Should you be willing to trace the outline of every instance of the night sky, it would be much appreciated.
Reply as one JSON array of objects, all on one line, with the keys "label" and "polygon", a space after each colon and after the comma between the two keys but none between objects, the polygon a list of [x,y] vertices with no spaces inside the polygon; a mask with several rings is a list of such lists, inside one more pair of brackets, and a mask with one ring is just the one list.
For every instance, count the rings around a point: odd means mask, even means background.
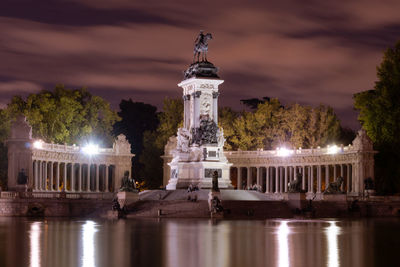
[{"label": "night sky", "polygon": [[237,110],[243,109],[239,99],[268,96],[277,97],[284,103],[296,103],[314,105],[321,103],[333,106],[345,126],[355,129],[359,127],[353,107],[352,94],[373,88],[376,77],[376,67],[381,61],[383,51],[400,39],[400,1],[328,1],[245,1],[220,0],[208,1],[188,1],[78,0],[74,1],[22,0],[0,0],[0,102],[2,107],[16,94],[26,95],[44,89],[52,89],[55,84],[61,83],[68,87],[88,87],[91,92],[105,98],[117,109],[121,99],[146,102],[161,107],[164,96],[181,97],[182,91],[176,86],[182,79],[182,72],[191,63],[193,52],[193,43],[200,29],[213,34],[214,39],[209,42],[209,60],[220,68],[219,75],[225,82],[221,88],[220,105],[232,107]]}]

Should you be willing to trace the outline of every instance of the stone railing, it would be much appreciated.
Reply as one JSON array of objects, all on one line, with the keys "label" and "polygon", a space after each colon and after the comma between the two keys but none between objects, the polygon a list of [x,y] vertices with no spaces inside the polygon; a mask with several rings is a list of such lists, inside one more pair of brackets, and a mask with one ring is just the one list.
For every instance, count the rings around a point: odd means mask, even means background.
[{"label": "stone railing", "polygon": [[55,192],[19,192],[9,191],[5,191],[0,193],[0,199],[4,199],[27,198],[35,198],[40,199],[38,198],[44,199],[42,198],[49,199],[61,198],[68,199],[113,199],[114,197],[114,193],[77,193]]},{"label": "stone railing", "polygon": [[[40,150],[44,150],[57,152],[61,152],[78,153],[82,151],[82,147],[81,146],[71,145],[73,146],[67,145],[62,145],[58,144],[46,143],[42,142],[40,146]],[[115,153],[115,148],[98,148],[98,149],[97,153],[102,154],[108,154]]]},{"label": "stone railing", "polygon": [[[301,148],[297,149],[285,149],[284,152],[291,156],[296,156],[319,155],[338,154],[342,154],[351,153],[355,152],[352,145],[346,146],[330,146],[322,148],[302,149]],[[224,151],[226,156],[238,156],[242,157],[249,156],[256,156],[277,157],[282,155],[278,154],[283,151],[278,149],[274,150],[265,150],[259,149],[254,151],[240,151],[242,150],[234,151]]]}]

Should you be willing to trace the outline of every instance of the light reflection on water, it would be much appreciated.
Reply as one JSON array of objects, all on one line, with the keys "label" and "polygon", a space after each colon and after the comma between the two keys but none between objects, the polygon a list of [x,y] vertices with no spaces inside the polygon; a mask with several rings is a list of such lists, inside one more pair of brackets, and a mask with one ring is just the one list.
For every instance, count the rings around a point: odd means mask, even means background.
[{"label": "light reflection on water", "polygon": [[35,222],[31,224],[30,231],[30,266],[33,267],[39,267],[41,266],[40,261],[40,243],[41,227],[40,222]]},{"label": "light reflection on water", "polygon": [[225,221],[215,222],[208,220],[130,220],[108,221],[51,220],[33,221],[22,218],[0,218],[0,266],[29,266],[33,267],[56,266],[60,267],[73,266],[120,267],[124,266],[207,267],[278,266],[282,267],[313,266],[341,267],[346,266],[397,266],[397,252],[400,248],[400,232],[400,224],[398,220],[308,220]]},{"label": "light reflection on water", "polygon": [[279,264],[277,264],[281,267],[289,267],[289,250],[288,237],[290,232],[287,221],[282,221],[278,229],[278,242],[279,250],[278,248],[279,254]]},{"label": "light reflection on water", "polygon": [[336,222],[332,221],[326,231],[327,237],[328,249],[328,253],[327,257],[328,261],[328,267],[337,267],[341,265],[339,265],[338,240],[338,236],[340,233],[340,227],[336,226]]},{"label": "light reflection on water", "polygon": [[96,231],[95,224],[93,221],[87,221],[82,227],[82,240],[83,252],[82,263],[82,267],[95,267],[95,247],[94,236]]}]

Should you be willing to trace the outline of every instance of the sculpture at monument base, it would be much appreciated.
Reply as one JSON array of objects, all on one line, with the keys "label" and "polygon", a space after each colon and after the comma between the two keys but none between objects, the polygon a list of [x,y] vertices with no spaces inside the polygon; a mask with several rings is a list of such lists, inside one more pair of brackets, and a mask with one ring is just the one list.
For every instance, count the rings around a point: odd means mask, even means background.
[{"label": "sculpture at monument base", "polygon": [[344,178],[340,176],[340,177],[337,178],[335,182],[331,182],[323,193],[326,194],[339,194],[343,193],[341,189],[341,187],[344,181]]},{"label": "sculpture at monument base", "polygon": [[302,175],[300,174],[297,175],[299,176],[292,181],[288,183],[288,192],[291,193],[298,193],[302,191],[301,189],[302,179]]}]

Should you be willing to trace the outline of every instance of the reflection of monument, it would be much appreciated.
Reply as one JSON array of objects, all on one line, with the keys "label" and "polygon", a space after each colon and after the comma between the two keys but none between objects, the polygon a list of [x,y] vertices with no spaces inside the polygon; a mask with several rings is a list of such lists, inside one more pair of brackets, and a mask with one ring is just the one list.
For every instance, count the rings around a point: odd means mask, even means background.
[{"label": "reflection of monument", "polygon": [[[178,129],[177,138],[177,145],[173,152],[173,160],[169,163],[171,170],[170,179],[166,189],[170,190],[181,188],[186,188],[191,184],[197,185],[201,188],[211,188],[212,182],[212,176],[215,170],[218,172],[219,188],[227,188],[232,186],[229,177],[229,171],[230,165],[224,155],[223,150],[224,140],[222,128],[218,128],[218,86],[224,82],[217,75],[217,69],[211,62],[207,62],[204,55],[203,61],[197,61],[191,64],[188,69],[184,72],[184,80],[178,85],[183,88],[184,110],[184,118],[183,127]],[[195,47],[206,45],[207,38],[197,38]],[[205,54],[208,48],[198,51]]]}]

